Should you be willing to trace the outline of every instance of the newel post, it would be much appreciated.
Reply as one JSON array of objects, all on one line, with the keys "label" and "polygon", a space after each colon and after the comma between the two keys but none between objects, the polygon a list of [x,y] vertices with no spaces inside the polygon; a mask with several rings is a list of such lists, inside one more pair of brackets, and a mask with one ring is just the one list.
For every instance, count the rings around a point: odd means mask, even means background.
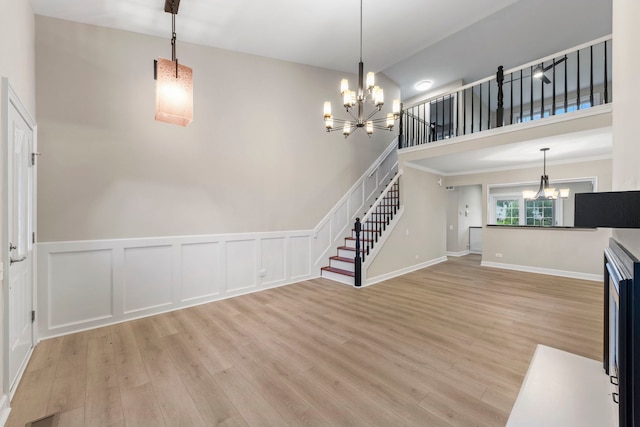
[{"label": "newel post", "polygon": [[360,288],[362,279],[361,276],[361,263],[362,263],[360,247],[360,239],[361,225],[360,218],[356,218],[356,221],[354,226],[355,232],[355,252],[356,252],[355,256],[354,273],[355,274],[354,281],[354,285]]},{"label": "newel post", "polygon": [[498,68],[496,75],[496,81],[498,89],[497,101],[496,120],[496,127],[503,127],[504,107],[504,97],[503,90],[504,74],[503,67],[501,64]]}]

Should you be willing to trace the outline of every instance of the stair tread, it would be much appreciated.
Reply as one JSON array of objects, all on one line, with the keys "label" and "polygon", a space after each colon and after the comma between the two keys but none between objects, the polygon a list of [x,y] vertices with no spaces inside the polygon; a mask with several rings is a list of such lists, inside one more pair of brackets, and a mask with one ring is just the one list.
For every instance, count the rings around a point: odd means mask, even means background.
[{"label": "stair tread", "polygon": [[337,268],[333,267],[322,267],[321,271],[322,270],[331,272],[348,276],[353,277],[355,276],[355,273]]},{"label": "stair tread", "polygon": [[355,262],[354,258],[350,258],[337,256],[333,256],[329,258],[331,259],[329,260],[343,261],[341,262],[351,263],[355,263]]},{"label": "stair tread", "polygon": [[[336,249],[341,250],[346,250],[355,252],[355,248],[346,246],[341,246]],[[364,252],[364,249],[359,250],[362,252]]]}]

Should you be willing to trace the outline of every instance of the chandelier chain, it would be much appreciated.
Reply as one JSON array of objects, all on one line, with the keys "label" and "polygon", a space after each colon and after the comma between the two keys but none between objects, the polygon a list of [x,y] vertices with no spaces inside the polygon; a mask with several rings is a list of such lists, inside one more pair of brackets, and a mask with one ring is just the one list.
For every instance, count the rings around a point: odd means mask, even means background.
[{"label": "chandelier chain", "polygon": [[362,62],[363,40],[363,5],[362,7],[363,0],[360,0],[360,62]]},{"label": "chandelier chain", "polygon": [[172,13],[172,36],[171,40],[172,52],[172,61],[175,62],[176,60],[176,39],[177,37],[175,29],[175,14]]}]

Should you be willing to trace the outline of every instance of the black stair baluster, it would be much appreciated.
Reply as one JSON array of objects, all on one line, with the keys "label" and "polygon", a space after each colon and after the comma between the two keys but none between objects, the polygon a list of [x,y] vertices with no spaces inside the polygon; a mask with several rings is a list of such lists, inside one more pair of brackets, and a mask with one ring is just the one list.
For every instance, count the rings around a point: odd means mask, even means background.
[{"label": "black stair baluster", "polygon": [[521,68],[520,73],[520,105],[519,118],[520,118],[519,122],[523,122],[523,71]]},{"label": "black stair baluster", "polygon": [[608,103],[608,70],[608,57],[607,52],[608,54],[607,45],[607,40],[605,40],[604,43],[604,100],[604,104]]},{"label": "black stair baluster", "polygon": [[594,94],[593,90],[594,88],[593,73],[594,75],[593,66],[593,46],[590,46],[590,94],[589,98],[590,102],[590,107],[594,107]]},{"label": "black stair baluster", "polygon": [[354,271],[354,284],[357,288],[361,286],[361,265],[364,258],[364,253],[361,259],[360,246],[360,235],[361,227],[360,218],[356,218],[356,221],[354,226],[355,230],[356,237],[355,246]]},{"label": "black stair baluster", "polygon": [[552,110],[550,115],[555,115],[556,105],[556,63],[555,58],[553,58],[552,69],[552,77],[553,81],[552,94]]},{"label": "black stair baluster", "polygon": [[488,107],[487,120],[487,129],[491,129],[491,80],[487,82],[488,93],[487,94],[487,103]]},{"label": "black stair baluster", "polygon": [[543,80],[541,79],[540,78],[541,92],[541,102],[540,117],[541,119],[544,118],[544,86],[545,84]]},{"label": "black stair baluster", "polygon": [[564,103],[563,105],[564,109],[564,113],[568,113],[568,59],[566,55],[565,58],[564,77]]},{"label": "black stair baluster", "polygon": [[576,53],[577,63],[577,101],[576,99],[577,105],[577,110],[581,110],[580,91],[580,51],[579,49]]},{"label": "black stair baluster", "polygon": [[466,89],[464,89],[462,93],[462,101],[463,109],[462,107],[463,116],[462,131],[462,135],[466,135]]},{"label": "black stair baluster", "polygon": [[482,82],[479,86],[479,131],[482,131],[482,112],[483,108],[482,99]]},{"label": "black stair baluster", "polygon": [[534,108],[533,91],[534,87],[533,82],[533,66],[531,66],[530,69],[530,120],[533,120],[534,112]]},{"label": "black stair baluster", "polygon": [[474,133],[474,124],[475,120],[474,117],[474,104],[475,104],[474,100],[473,91],[473,87],[471,87],[471,129],[470,133]]}]

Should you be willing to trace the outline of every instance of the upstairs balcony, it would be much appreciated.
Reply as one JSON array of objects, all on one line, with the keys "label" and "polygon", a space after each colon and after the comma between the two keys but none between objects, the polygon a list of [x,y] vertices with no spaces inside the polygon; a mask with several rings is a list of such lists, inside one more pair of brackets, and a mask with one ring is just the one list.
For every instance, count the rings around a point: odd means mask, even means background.
[{"label": "upstairs balcony", "polygon": [[607,36],[509,70],[499,66],[495,75],[404,107],[399,126],[399,148],[411,151],[429,147],[432,143],[456,138],[467,139],[505,131],[531,127],[531,125],[557,122],[560,117],[568,120],[585,116],[585,110],[600,111],[611,111],[605,108],[593,108],[612,103],[612,74],[611,67],[612,41],[611,36]]}]

